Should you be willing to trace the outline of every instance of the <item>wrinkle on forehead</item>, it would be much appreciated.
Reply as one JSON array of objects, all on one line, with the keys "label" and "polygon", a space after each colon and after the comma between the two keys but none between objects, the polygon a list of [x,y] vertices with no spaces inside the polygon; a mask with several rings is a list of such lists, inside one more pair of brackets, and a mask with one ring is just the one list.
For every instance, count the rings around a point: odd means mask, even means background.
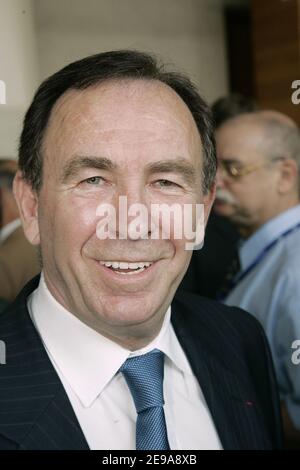
[{"label": "wrinkle on forehead", "polygon": [[[196,126],[192,116],[187,106],[175,91],[168,86],[158,81],[140,80],[126,80],[122,81],[110,81],[82,90],[71,89],[59,98],[52,111],[52,118],[59,119],[59,125],[63,125],[66,120],[70,120],[74,125],[79,118],[82,123],[87,119],[96,121],[102,124],[104,131],[105,127],[106,116],[111,119],[115,119],[116,124],[124,115],[131,116],[138,115],[142,113],[144,121],[154,121],[163,124],[166,122],[166,118],[182,126],[184,124],[188,127]],[[102,106],[105,110],[105,116],[99,116],[99,110]],[[147,104],[148,112],[144,111],[145,104]],[[82,117],[86,112],[87,118]],[[157,110],[161,112],[157,116]]]},{"label": "wrinkle on forehead", "polygon": [[63,95],[55,105],[52,111],[45,138],[45,147],[59,146],[62,151],[67,142],[71,143],[73,147],[86,145],[90,146],[102,144],[111,145],[130,145],[156,142],[169,140],[180,145],[185,145],[201,154],[201,139],[194,119],[188,108],[181,98],[168,86],[158,81],[142,80],[125,80],[123,81],[110,81],[82,90],[70,90]]}]

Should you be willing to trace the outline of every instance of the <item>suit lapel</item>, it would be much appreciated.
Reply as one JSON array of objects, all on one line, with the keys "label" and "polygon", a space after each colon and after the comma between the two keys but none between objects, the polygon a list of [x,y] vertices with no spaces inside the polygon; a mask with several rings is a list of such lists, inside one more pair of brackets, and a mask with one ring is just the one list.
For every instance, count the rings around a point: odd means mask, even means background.
[{"label": "suit lapel", "polygon": [[200,315],[193,319],[190,311],[186,314],[175,301],[172,306],[172,323],[177,336],[185,352],[203,393],[221,442],[224,449],[248,449],[271,448],[271,444],[266,437],[267,433],[263,432],[264,424],[261,419],[262,414],[258,406],[255,393],[251,383],[245,380],[249,372],[241,370],[237,375],[235,368],[224,362],[222,351],[218,351],[218,344],[212,346],[213,336],[209,335],[205,327],[205,323],[201,324]]},{"label": "suit lapel", "polygon": [[0,374],[0,382],[6,385],[0,388],[0,434],[9,440],[15,442],[20,449],[88,449],[88,446],[68,398],[57,374],[30,319],[26,305],[27,296],[37,287],[38,277],[28,284],[18,297],[12,307],[6,312],[1,320],[1,338],[5,341],[7,354],[6,365],[1,367]]}]

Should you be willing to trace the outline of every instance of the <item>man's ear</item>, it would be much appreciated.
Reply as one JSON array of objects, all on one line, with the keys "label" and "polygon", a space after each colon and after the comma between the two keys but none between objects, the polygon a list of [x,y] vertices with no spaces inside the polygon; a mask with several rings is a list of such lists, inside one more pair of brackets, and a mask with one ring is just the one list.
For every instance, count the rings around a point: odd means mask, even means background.
[{"label": "man's ear", "polygon": [[290,158],[285,158],[280,163],[280,177],[278,181],[278,190],[279,194],[286,194],[290,192],[295,189],[298,191],[297,187],[298,185],[298,168],[297,164],[295,160]]},{"label": "man's ear", "polygon": [[205,222],[205,226],[206,226],[208,219],[210,213],[215,199],[216,193],[216,182],[214,182],[208,192],[203,196],[204,212]]},{"label": "man's ear", "polygon": [[18,207],[25,235],[29,242],[34,245],[38,245],[40,242],[40,238],[38,220],[38,199],[36,191],[33,190],[30,184],[25,181],[20,171],[18,171],[15,176],[13,184],[13,190],[14,194]]}]

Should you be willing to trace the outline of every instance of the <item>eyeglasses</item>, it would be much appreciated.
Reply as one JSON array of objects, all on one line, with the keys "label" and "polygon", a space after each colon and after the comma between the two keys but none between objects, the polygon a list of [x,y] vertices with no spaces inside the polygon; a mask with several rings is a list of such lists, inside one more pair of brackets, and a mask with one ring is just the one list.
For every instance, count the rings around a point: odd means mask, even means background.
[{"label": "eyeglasses", "polygon": [[244,166],[239,166],[239,164],[238,163],[234,163],[229,160],[220,160],[219,163],[220,167],[225,171],[228,176],[234,179],[238,179],[259,169],[267,165],[271,162],[275,162],[278,161],[283,160],[286,158],[284,157],[275,157],[266,161],[260,162],[255,164],[251,164]]}]

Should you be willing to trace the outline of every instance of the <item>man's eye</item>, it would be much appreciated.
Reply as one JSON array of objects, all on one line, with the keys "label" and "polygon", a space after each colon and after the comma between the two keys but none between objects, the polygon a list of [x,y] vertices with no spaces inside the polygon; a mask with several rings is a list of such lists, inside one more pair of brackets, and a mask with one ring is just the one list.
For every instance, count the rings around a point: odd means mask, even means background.
[{"label": "man's eye", "polygon": [[164,179],[163,179],[156,181],[154,184],[162,188],[168,188],[175,187],[179,187],[179,185],[174,182]]},{"label": "man's eye", "polygon": [[98,185],[102,183],[104,181],[102,177],[98,176],[93,176],[95,177],[91,177],[86,179],[81,183],[85,183],[91,185]]}]

